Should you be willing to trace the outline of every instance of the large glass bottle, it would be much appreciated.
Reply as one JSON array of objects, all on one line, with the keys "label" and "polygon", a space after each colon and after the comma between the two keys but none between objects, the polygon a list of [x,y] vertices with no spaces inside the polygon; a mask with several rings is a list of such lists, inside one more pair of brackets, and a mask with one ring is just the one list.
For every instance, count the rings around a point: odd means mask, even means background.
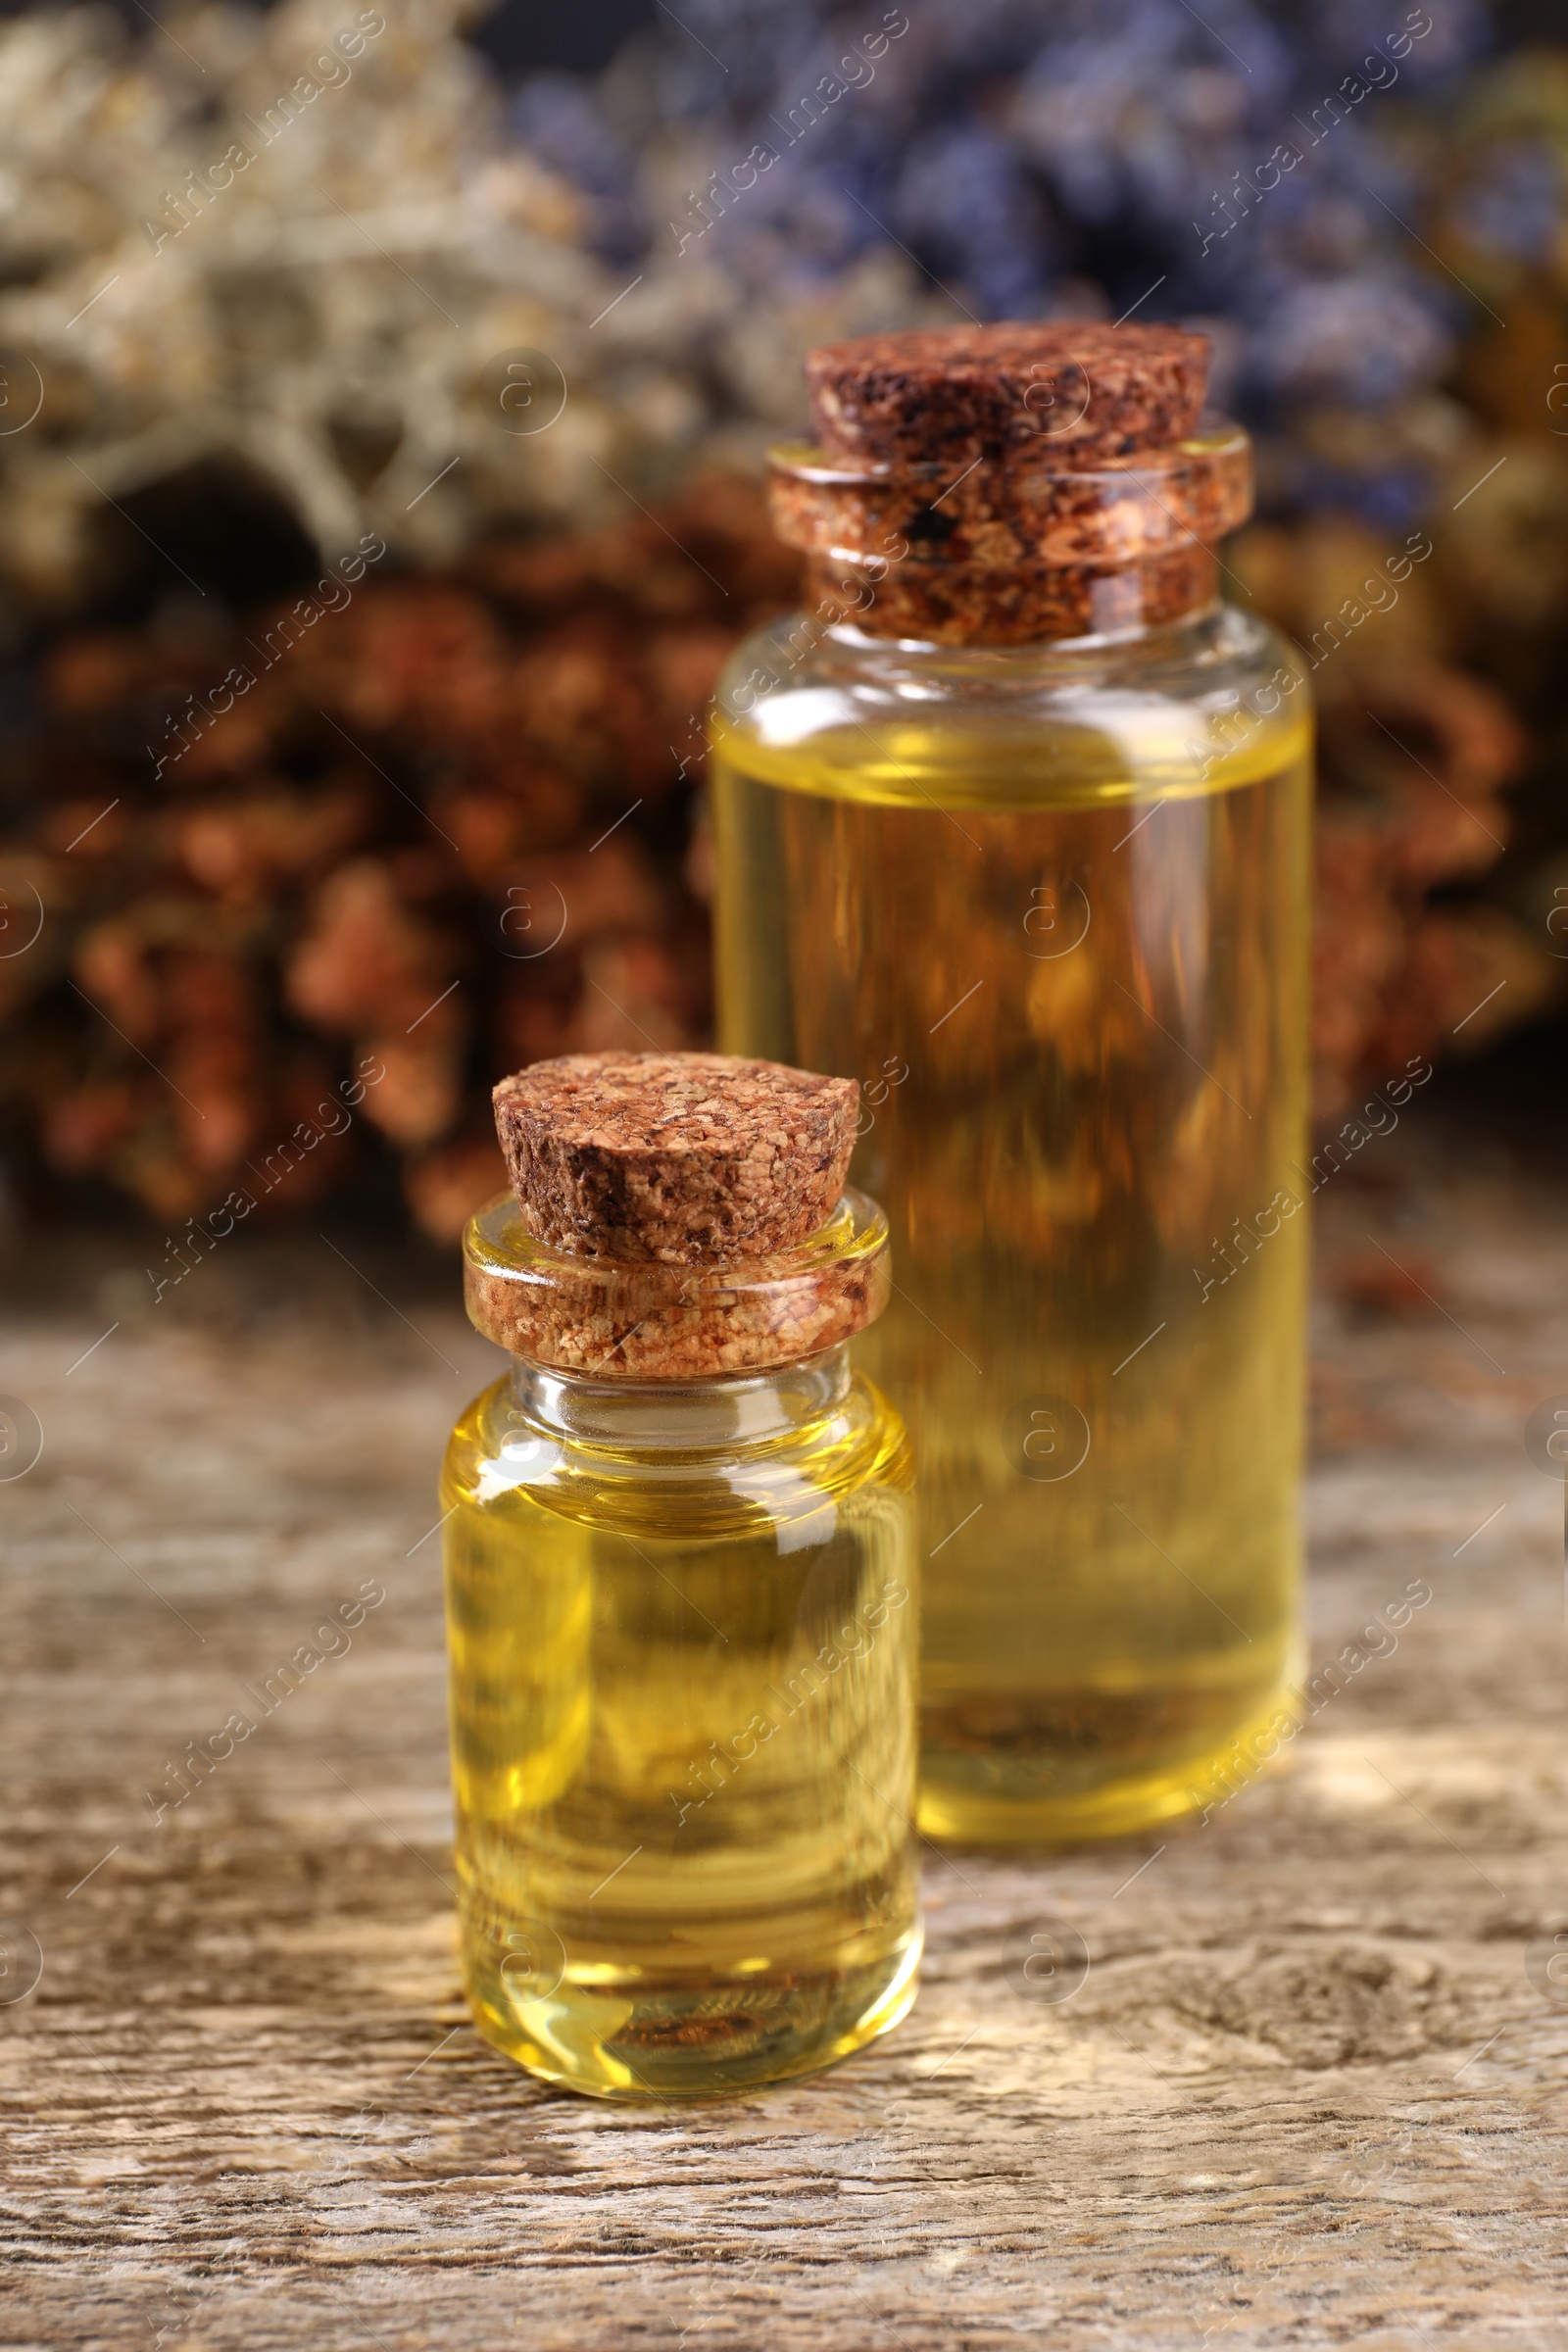
[{"label": "large glass bottle", "polygon": [[[1107,453],[1019,438],[970,464],[777,453],[774,515],[808,554],[812,609],[743,646],[718,688],[710,773],[716,850],[721,1044],[861,1078],[866,1105],[856,1174],[888,1205],[898,1262],[896,1296],[870,1354],[906,1410],[920,1484],[924,1576],[922,1827],[934,1836],[1018,1841],[1125,1832],[1201,1802],[1212,1767],[1272,1717],[1295,1671],[1306,1229],[1303,1158],[1310,790],[1308,691],[1291,653],[1262,621],[1218,600],[1213,539],[1248,509],[1248,445],[1235,427],[1179,420],[1169,442]],[[1046,343],[1053,407],[1066,409],[1060,348]]]},{"label": "large glass bottle", "polygon": [[[479,2031],[535,2074],[583,2091],[631,2100],[738,2091],[824,2067],[892,2028],[913,1999],[921,1941],[912,1827],[915,1788],[917,1604],[909,1453],[899,1414],[849,1363],[844,1340],[877,1313],[887,1295],[887,1225],[876,1205],[850,1192],[818,1234],[786,1253],[717,1266],[630,1265],[577,1258],[535,1240],[510,1196],[471,1221],[464,1247],[469,1316],[514,1357],[510,1371],[466,1408],[451,1437],[443,1482],[460,1922],[466,1986]],[[678,1365],[717,1354],[731,1369],[674,1378]]]}]

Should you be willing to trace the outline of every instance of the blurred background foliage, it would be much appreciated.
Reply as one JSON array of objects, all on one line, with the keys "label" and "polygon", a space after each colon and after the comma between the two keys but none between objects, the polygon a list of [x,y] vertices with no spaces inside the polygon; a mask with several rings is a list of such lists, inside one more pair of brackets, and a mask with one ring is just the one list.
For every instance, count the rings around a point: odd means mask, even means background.
[{"label": "blurred background foliage", "polygon": [[[801,354],[824,337],[967,317],[1181,318],[1213,337],[1215,398],[1258,437],[1260,514],[1231,551],[1232,587],[1323,655],[1316,1055],[1319,1112],[1332,1119],[1414,1052],[1487,1056],[1505,1087],[1561,1089],[1568,937],[1568,60],[1544,9],[1210,0],[605,0],[567,10],[317,0],[147,12],[127,2],[0,18],[0,1156],[16,1211],[202,1219],[367,1053],[385,1067],[350,1130],[308,1147],[266,1203],[287,1215],[331,1193],[447,1239],[501,1176],[486,1114],[489,1083],[526,1058],[575,1048],[700,1043],[710,1021],[699,717],[734,637],[792,599],[794,562],[769,539],[756,482],[766,443],[802,423]],[[1413,536],[1433,546],[1391,601],[1367,585]]]}]

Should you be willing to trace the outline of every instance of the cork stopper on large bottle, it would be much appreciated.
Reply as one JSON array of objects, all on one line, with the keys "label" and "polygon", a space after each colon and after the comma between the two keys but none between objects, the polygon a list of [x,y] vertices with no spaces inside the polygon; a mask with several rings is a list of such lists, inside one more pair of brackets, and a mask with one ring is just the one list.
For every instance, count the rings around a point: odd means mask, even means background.
[{"label": "cork stopper on large bottle", "polygon": [[1057,461],[1090,463],[1170,443],[1193,431],[1203,403],[1210,355],[1206,337],[1173,326],[1112,326],[1091,321],[1051,321],[887,333],[817,347],[807,356],[806,372],[814,430],[824,455],[895,466],[932,462],[957,471],[974,462],[1051,450]]},{"label": "cork stopper on large bottle", "polygon": [[497,1129],[516,1192],[474,1218],[465,1239],[466,1296],[474,1325],[508,1349],[550,1365],[619,1379],[690,1380],[782,1364],[838,1344],[881,1313],[889,1289],[886,1223],[876,1205],[844,1190],[859,1105],[858,1082],[722,1054],[597,1054],[536,1063],[494,1089]]},{"label": "cork stopper on large bottle", "polygon": [[855,598],[857,625],[873,634],[923,637],[946,643],[1011,643],[1144,627],[1203,606],[1216,592],[1215,539],[1244,521],[1252,502],[1248,436],[1224,419],[1200,417],[1208,366],[1207,339],[1178,327],[1054,321],[868,336],[813,350],[805,364],[816,441],[772,453],[770,490],[775,529],[808,554],[809,588],[818,606],[846,586],[845,567],[859,570],[873,593]]}]

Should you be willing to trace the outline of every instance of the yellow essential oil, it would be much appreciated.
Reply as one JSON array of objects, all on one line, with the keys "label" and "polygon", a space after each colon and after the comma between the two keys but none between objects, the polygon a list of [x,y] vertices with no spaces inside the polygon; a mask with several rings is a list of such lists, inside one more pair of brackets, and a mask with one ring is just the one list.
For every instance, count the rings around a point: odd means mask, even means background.
[{"label": "yellow essential oil", "polygon": [[[886,1220],[851,1194],[825,1232],[793,1258],[757,1269],[603,1269],[612,1338],[599,1371],[567,1370],[522,1356],[465,1412],[452,1436],[443,1482],[460,1913],[467,1993],[481,2033],[536,2075],[589,2093],[629,2100],[731,2093],[817,2070],[893,2028],[913,1998],[920,1946],[913,1848],[917,1608],[909,1450],[899,1414],[836,1348],[690,1382],[612,1376],[671,1319],[736,1314],[779,1277],[806,1293],[847,1271],[885,1287]],[[506,1288],[566,1282],[566,1260],[534,1241],[509,1200],[474,1219],[466,1241],[471,1313],[481,1329],[506,1342]]]},{"label": "yellow essential oil", "polygon": [[944,1838],[1033,1841],[1133,1831],[1202,1802],[1211,1767],[1275,1711],[1295,1670],[1307,1226],[1304,1151],[1310,777],[1305,684],[1272,632],[1212,601],[1173,625],[1059,644],[953,647],[877,638],[875,588],[743,647],[720,688],[710,784],[717,854],[721,1044],[861,1078],[866,1105],[856,1175],[888,1205],[897,1271],[895,1299],[866,1355],[907,1413],[920,1484],[924,1590],[922,1829]]}]

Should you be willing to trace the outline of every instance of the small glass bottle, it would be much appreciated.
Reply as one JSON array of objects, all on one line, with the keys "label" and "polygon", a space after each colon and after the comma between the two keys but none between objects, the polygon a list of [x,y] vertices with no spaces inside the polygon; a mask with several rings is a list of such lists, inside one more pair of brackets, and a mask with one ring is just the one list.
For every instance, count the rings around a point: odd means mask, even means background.
[{"label": "small glass bottle", "polygon": [[907,1411],[920,1485],[925,1571],[921,1827],[933,1836],[1017,1841],[1124,1833],[1206,1802],[1215,1767],[1276,1712],[1295,1671],[1308,1178],[1303,1176],[1310,795],[1309,689],[1293,652],[1259,618],[1221,603],[1215,542],[1250,511],[1250,448],[1239,427],[1200,416],[1207,346],[1180,329],[1047,325],[872,337],[812,353],[807,368],[820,446],[774,453],[774,521],[808,555],[808,609],[743,645],[718,687],[710,773],[717,868],[720,1043],[866,1081],[868,1115],[856,1177],[888,1204],[900,1292],[868,1358]]},{"label": "small glass bottle", "polygon": [[[479,2031],[535,2074],[589,2093],[630,2099],[731,2092],[817,2070],[893,2028],[913,1998],[921,1940],[911,1825],[914,1804],[917,1621],[909,1455],[898,1413],[849,1363],[846,1343],[880,1314],[890,1290],[887,1222],[871,1200],[839,1190],[853,1138],[854,1092],[822,1196],[786,1226],[753,1223],[750,1254],[712,1225],[684,1256],[633,1256],[645,1211],[664,1214],[682,1102],[660,1133],[653,1185],[628,1198],[625,1102],[684,1086],[711,1106],[742,1065],[711,1055],[610,1055],[540,1064],[498,1089],[498,1118],[520,1188],[472,1219],[465,1239],[466,1298],[474,1326],[513,1355],[512,1369],[466,1411],[453,1433],[443,1480],[461,1931],[468,1995]],[[618,1165],[569,1228],[560,1217],[562,1106],[549,1100],[522,1141],[506,1127],[508,1088],[545,1094],[562,1072],[594,1086],[594,1136]],[[735,1170],[719,1165],[718,1202]]]}]

